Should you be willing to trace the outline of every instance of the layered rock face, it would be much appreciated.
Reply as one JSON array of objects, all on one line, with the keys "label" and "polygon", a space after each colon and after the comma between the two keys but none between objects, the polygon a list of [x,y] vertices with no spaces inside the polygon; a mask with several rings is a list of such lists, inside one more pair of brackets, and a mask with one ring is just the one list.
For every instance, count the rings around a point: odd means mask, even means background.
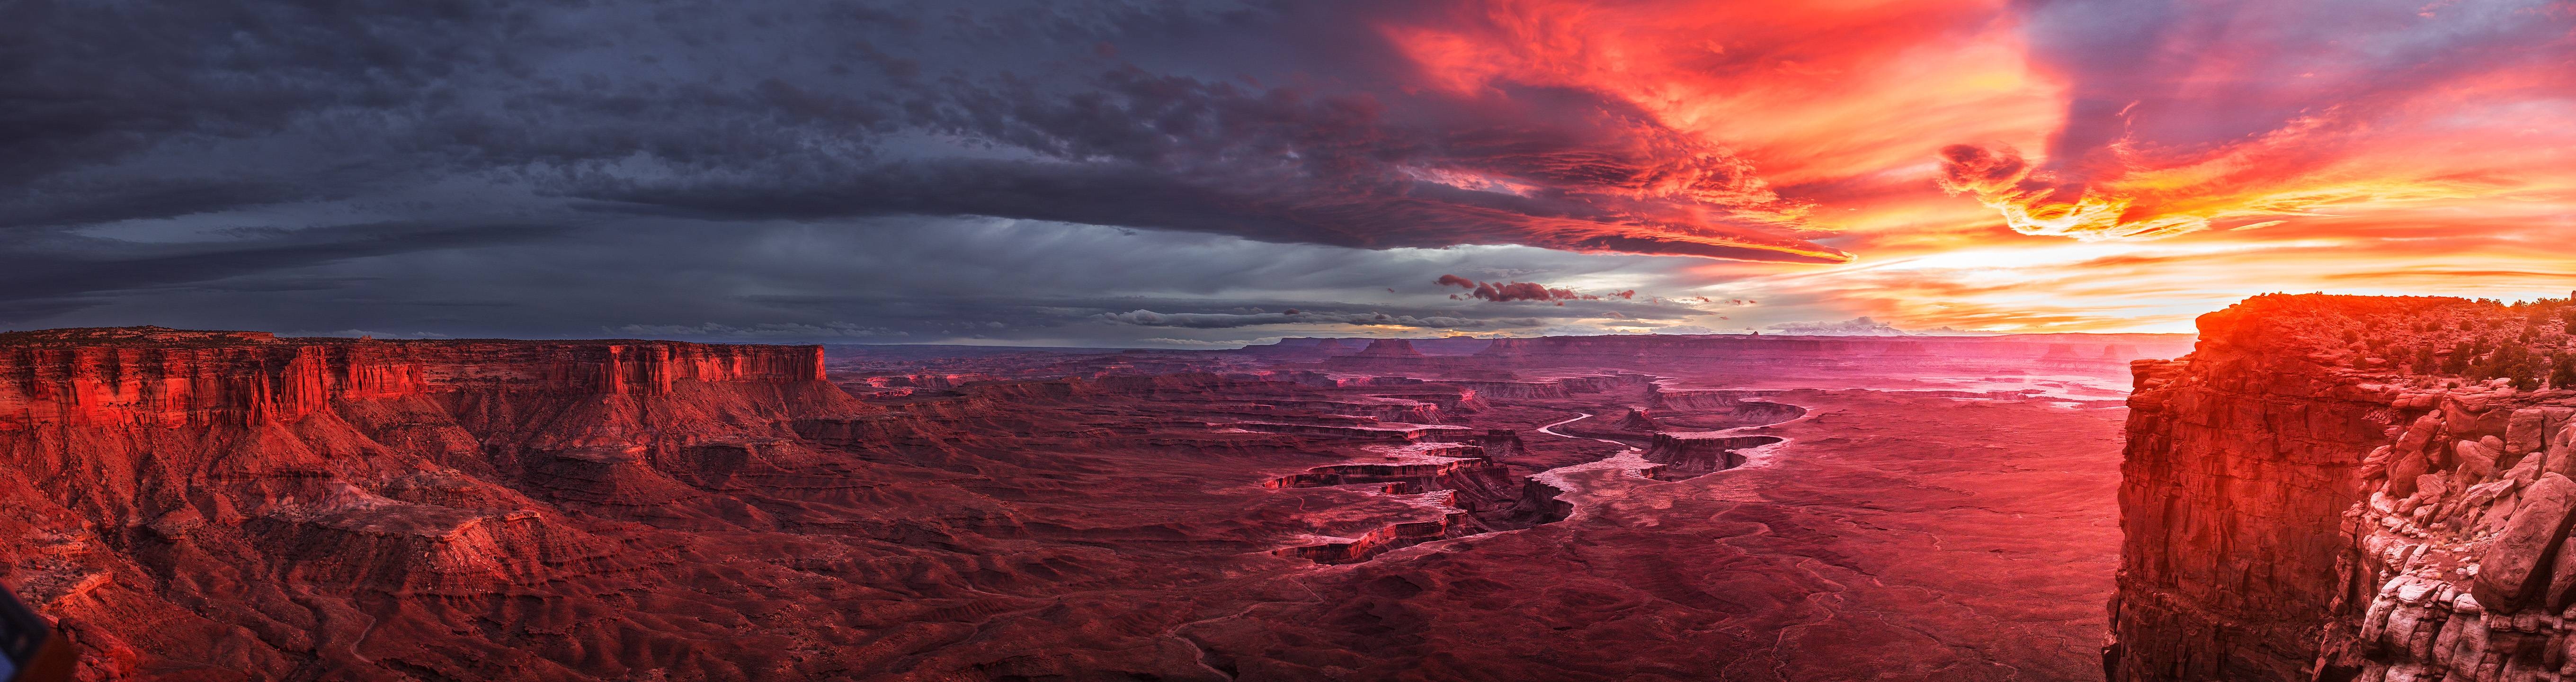
[{"label": "layered rock face", "polygon": [[2275,296],[2258,297],[2200,319],[2201,344],[2182,361],[2138,361],[2120,498],[2125,539],[2106,670],[2111,680],[2576,680],[2569,593],[2576,593],[2576,551],[2565,547],[2576,488],[2566,477],[2576,471],[2576,390],[2566,300],[2513,305],[2440,298]]},{"label": "layered rock face", "polygon": [[1781,442],[1779,438],[1771,436],[1701,436],[1682,434],[1657,434],[1642,458],[1664,466],[1651,473],[1654,477],[1667,480],[1692,477],[1743,465],[1745,458],[1741,451]]},{"label": "layered rock face", "polygon": [[[478,599],[578,585],[614,591],[618,576],[657,560],[611,522],[570,518],[565,512],[712,526],[765,522],[760,513],[707,492],[746,485],[832,485],[797,463],[814,455],[797,444],[792,422],[872,412],[822,380],[820,348],[639,342],[401,341],[286,339],[244,332],[187,332],[146,328],[49,331],[0,336],[0,528],[0,566],[82,646],[86,678],[101,679],[145,671],[191,679],[274,678],[311,660],[356,657],[349,642],[318,642],[356,618],[369,601]],[[198,674],[171,667],[174,659],[212,666]]]}]

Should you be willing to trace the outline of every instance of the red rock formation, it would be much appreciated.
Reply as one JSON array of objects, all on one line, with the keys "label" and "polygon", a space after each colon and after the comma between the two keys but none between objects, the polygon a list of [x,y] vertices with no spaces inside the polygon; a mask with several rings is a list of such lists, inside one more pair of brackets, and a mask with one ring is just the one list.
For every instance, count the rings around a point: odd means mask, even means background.
[{"label": "red rock formation", "polygon": [[[1300,557],[1327,564],[1363,561],[1387,551],[1434,540],[1448,539],[1563,519],[1563,506],[1550,494],[1538,499],[1510,474],[1508,467],[1488,457],[1484,445],[1420,445],[1388,451],[1384,461],[1361,461],[1310,468],[1307,472],[1279,478],[1264,484],[1272,489],[1342,486],[1374,486],[1387,495],[1436,496],[1432,505],[1446,512],[1434,520],[1400,522],[1373,529],[1354,538],[1299,545],[1273,550],[1278,555]],[[1488,434],[1479,441],[1517,444],[1514,434]]]},{"label": "red rock formation", "polygon": [[1305,558],[1321,564],[1336,564],[1362,561],[1390,550],[1430,541],[1463,537],[1488,531],[1463,512],[1453,512],[1434,520],[1397,523],[1368,532],[1357,538],[1273,550],[1275,554]]},{"label": "red rock formation", "polygon": [[[2540,382],[2512,367],[2482,365],[2515,356],[2514,344],[2545,354],[2569,350],[2561,300],[2513,307],[2454,299],[2263,295],[2201,318],[2200,346],[2184,361],[2138,361],[2121,497],[2125,543],[2106,670],[2112,680],[2532,680],[2576,674],[2576,657],[2567,656],[2565,588],[2576,584],[2576,561],[2558,561],[2572,499],[2549,435],[2562,414],[2576,413],[2576,392],[2534,389]],[[2471,375],[2390,362],[2388,357],[2436,357],[2435,348],[2477,352],[2452,366]]]},{"label": "red rock formation", "polygon": [[1780,438],[1772,436],[1719,436],[1665,433],[1655,435],[1643,459],[1665,466],[1655,472],[1655,478],[1674,480],[1694,477],[1743,465],[1747,459],[1741,451],[1781,442]]},{"label": "red rock formation", "polygon": [[[264,334],[146,329],[38,331],[0,336],[0,526],[55,539],[1,558],[30,598],[62,618],[91,654],[90,679],[143,669],[187,679],[275,678],[311,659],[356,656],[313,638],[364,633],[334,629],[356,603],[387,599],[476,599],[630,571],[649,559],[608,527],[560,514],[569,507],[614,517],[680,519],[717,525],[759,514],[709,498],[704,487],[815,479],[788,473],[802,456],[787,425],[792,418],[871,412],[821,380],[820,350],[814,347],[720,346],[664,342],[390,341],[274,338]],[[173,672],[170,661],[224,661],[225,671]]]}]

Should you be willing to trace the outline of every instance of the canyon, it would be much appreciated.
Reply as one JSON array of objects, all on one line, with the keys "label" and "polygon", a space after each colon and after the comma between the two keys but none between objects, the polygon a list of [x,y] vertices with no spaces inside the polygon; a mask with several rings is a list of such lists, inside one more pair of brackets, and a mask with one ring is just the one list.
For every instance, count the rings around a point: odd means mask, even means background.
[{"label": "canyon", "polygon": [[[2173,334],[1926,337],[1623,336],[1522,339],[1296,339],[1226,351],[711,345],[661,341],[377,340],[118,327],[0,334],[0,565],[0,576],[79,645],[82,680],[531,680],[2080,679],[2100,676],[2121,544],[2121,439],[2152,408],[2130,396],[2132,362],[2182,356],[2191,339]],[[2143,635],[2120,651],[2149,656]]]}]

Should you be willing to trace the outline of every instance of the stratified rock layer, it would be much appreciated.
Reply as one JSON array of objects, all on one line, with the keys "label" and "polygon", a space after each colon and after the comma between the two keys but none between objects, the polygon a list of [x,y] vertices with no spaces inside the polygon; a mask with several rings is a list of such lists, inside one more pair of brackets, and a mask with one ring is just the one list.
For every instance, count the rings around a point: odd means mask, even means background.
[{"label": "stratified rock layer", "polygon": [[2120,499],[2125,541],[2105,670],[2112,680],[2555,680],[2576,678],[2565,597],[2576,584],[2576,552],[2563,551],[2576,489],[2563,475],[2576,469],[2576,453],[2550,444],[2576,436],[2566,417],[2576,410],[2576,392],[2551,387],[2550,362],[2563,363],[2570,348],[2565,300],[2508,306],[2455,299],[2263,296],[2200,318],[2201,344],[2183,361],[2138,361]]},{"label": "stratified rock layer", "polygon": [[[633,590],[629,575],[670,557],[616,518],[713,527],[774,524],[778,516],[708,492],[746,485],[833,487],[791,429],[794,420],[850,417],[875,411],[823,381],[819,347],[721,346],[665,342],[390,341],[274,338],[264,333],[138,329],[63,330],[0,335],[0,531],[8,533],[0,566],[84,648],[84,678],[101,679],[142,672],[178,679],[275,679],[314,660],[367,662],[357,650],[386,612],[416,607],[361,609],[368,604],[456,602],[443,613],[487,613],[501,629],[550,620],[512,613],[510,594]],[[487,638],[484,651],[398,649],[421,674],[512,679],[554,676],[541,645],[521,650]],[[481,670],[452,667],[469,655],[489,661]],[[397,646],[448,647],[454,640],[414,641]]]}]

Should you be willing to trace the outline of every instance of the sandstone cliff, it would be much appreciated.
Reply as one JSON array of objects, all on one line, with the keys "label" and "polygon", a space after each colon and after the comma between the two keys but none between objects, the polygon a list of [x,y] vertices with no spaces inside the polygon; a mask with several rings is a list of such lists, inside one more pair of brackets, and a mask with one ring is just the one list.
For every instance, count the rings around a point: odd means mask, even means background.
[{"label": "sandstone cliff", "polygon": [[[562,514],[717,526],[771,523],[763,512],[712,497],[706,491],[751,485],[832,485],[793,462],[812,456],[795,441],[796,420],[847,416],[871,410],[823,381],[817,347],[723,346],[647,341],[554,342],[279,339],[266,334],[134,328],[0,334],[0,535],[0,570],[81,644],[86,678],[103,679],[144,671],[181,679],[267,678],[317,659],[358,659],[352,644],[315,641],[326,633],[373,632],[356,606],[390,600],[490,599],[535,586],[587,582],[652,561],[614,523]],[[171,661],[221,662],[192,673]]]},{"label": "sandstone cliff", "polygon": [[2516,305],[2454,299],[2271,295],[2201,317],[2201,342],[2181,361],[2138,361],[2120,499],[2125,540],[2105,667],[2111,680],[2576,680],[2569,595],[2576,589],[2576,550],[2563,548],[2576,499],[2576,429],[2567,417],[2576,410],[2576,359],[2570,356],[2569,305],[2563,299]]}]

